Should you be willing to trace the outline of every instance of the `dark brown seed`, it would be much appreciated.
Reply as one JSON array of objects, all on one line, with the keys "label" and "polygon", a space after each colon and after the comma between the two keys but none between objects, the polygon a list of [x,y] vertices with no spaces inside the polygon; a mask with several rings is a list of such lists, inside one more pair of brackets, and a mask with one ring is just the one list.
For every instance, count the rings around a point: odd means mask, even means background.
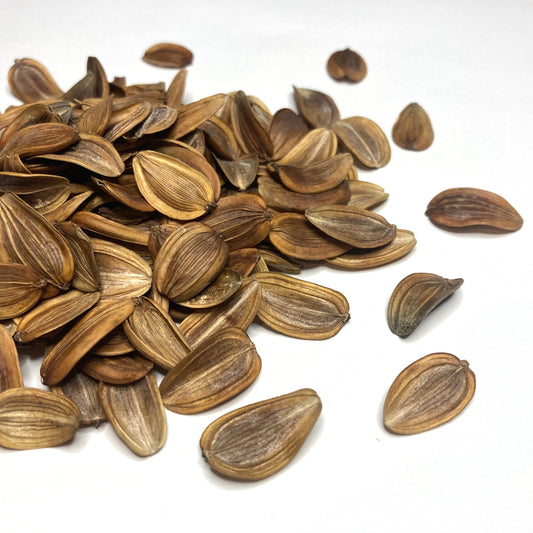
[{"label": "dark brown seed", "polygon": [[405,149],[417,151],[423,151],[430,147],[434,139],[434,134],[431,122],[425,110],[418,103],[411,103],[401,112],[393,127],[392,136],[396,144]]},{"label": "dark brown seed", "polygon": [[152,46],[145,51],[143,58],[144,61],[155,66],[169,68],[182,68],[191,64],[193,59],[193,54],[189,49],[181,45],[170,43],[159,43]]},{"label": "dark brown seed", "polygon": [[327,64],[327,72],[332,78],[338,81],[359,82],[364,79],[367,73],[367,67],[363,58],[356,52],[347,47],[346,49],[334,52],[329,58]]}]

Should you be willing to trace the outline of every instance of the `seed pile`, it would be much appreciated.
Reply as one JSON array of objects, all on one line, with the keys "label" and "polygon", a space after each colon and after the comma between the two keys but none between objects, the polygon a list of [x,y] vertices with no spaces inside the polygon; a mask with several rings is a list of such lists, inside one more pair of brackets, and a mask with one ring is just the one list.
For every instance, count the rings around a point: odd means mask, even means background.
[{"label": "seed pile", "polygon": [[[98,425],[108,419],[123,442],[136,454],[146,457],[160,450],[166,440],[166,409],[187,415],[207,410],[235,396],[257,379],[262,362],[245,330],[255,320],[281,334],[304,339],[328,339],[337,333],[349,318],[349,303],[340,292],[295,277],[305,266],[319,262],[350,271],[378,267],[407,255],[417,243],[413,234],[370,210],[389,196],[380,186],[358,179],[357,166],[377,169],[389,163],[391,151],[387,137],[378,125],[366,117],[342,117],[332,97],[313,89],[293,88],[297,112],[287,108],[272,113],[259,98],[237,91],[183,104],[187,71],[179,70],[167,89],[163,83],[128,85],[123,76],[109,81],[100,61],[91,56],[84,78],[64,92],[43,65],[32,59],[16,60],[7,77],[13,94],[23,103],[0,114],[0,360],[0,445],[10,448],[40,448],[69,442],[79,425]],[[321,402],[315,391],[304,389],[232,411],[211,424],[200,439],[204,456],[217,473],[239,479],[262,479],[286,465],[299,449],[320,414]],[[391,432],[406,433],[428,429],[449,419],[469,402],[448,399],[474,394],[464,364],[443,353],[420,371],[421,379],[442,391],[437,414],[428,419],[408,387],[400,387],[386,404],[385,425]],[[390,299],[389,320],[392,331],[404,337],[441,301],[458,288],[462,280],[433,279],[430,274],[418,274]],[[401,115],[393,133],[394,139],[404,138],[408,148],[424,149],[434,137],[425,111]],[[52,392],[23,387],[16,347],[32,342],[42,350],[41,378]],[[366,63],[354,52],[347,50],[332,55],[327,69],[334,78],[358,81],[366,74]],[[179,68],[192,63],[192,53],[182,46],[163,43],[147,49],[144,59],[154,65]],[[464,191],[456,190],[450,195],[436,198],[427,209],[432,222],[456,227],[454,205],[464,209]],[[518,217],[487,192],[475,206],[483,215],[495,205],[502,210],[496,222],[488,215],[474,221],[507,230],[502,218]],[[440,388],[440,384],[466,381],[465,394]],[[155,369],[165,375],[158,386]]]}]

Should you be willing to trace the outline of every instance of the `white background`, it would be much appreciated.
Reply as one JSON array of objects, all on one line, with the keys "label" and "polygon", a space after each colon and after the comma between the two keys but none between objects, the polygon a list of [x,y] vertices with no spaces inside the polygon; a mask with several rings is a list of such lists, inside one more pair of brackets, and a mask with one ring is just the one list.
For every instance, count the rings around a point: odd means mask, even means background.
[{"label": "white background", "polygon": [[[532,53],[533,3],[528,0],[486,1],[358,0],[344,1],[167,1],[1,1],[0,71],[4,77],[15,58],[32,57],[44,63],[65,90],[84,75],[87,55],[98,56],[110,77],[126,75],[130,83],[170,81],[175,73],[142,63],[143,50],[156,42],[169,41],[187,45],[196,55],[189,71],[186,101],[240,89],[261,98],[272,110],[294,105],[291,85],[321,90],[335,98],[343,117],[363,115],[377,122],[388,135],[398,114],[409,102],[420,102],[434,122],[435,144],[424,153],[406,152],[393,145],[390,165],[375,172],[360,172],[360,179],[381,184],[391,196],[378,211],[398,227],[413,230],[419,243],[405,260],[371,271],[345,273],[319,267],[305,272],[302,277],[342,291],[351,303],[351,320],[335,338],[320,342],[289,339],[253,325],[249,332],[263,361],[263,371],[254,385],[232,401],[207,413],[188,417],[168,413],[168,440],[162,451],[149,459],[136,458],[114,435],[109,425],[79,431],[72,445],[46,450],[19,452],[0,450],[0,527],[1,533],[118,531],[319,532],[530,532],[533,495],[533,468],[531,314],[531,216],[533,160]],[[323,412],[315,429],[294,461],[275,476],[257,483],[230,482],[214,475],[202,459],[197,441],[206,425],[227,410],[303,387],[315,388],[323,400]],[[468,360],[478,380],[474,400],[456,420],[424,434],[399,438],[385,433],[381,423],[382,402],[392,381],[404,366],[434,351],[446,351]],[[525,218],[521,231],[504,235],[454,234],[437,228],[423,215],[428,201],[438,192],[457,185],[484,188],[504,196]],[[403,277],[417,271],[464,278],[464,286],[406,340],[400,340],[386,327],[386,305],[393,288]],[[348,46],[361,53],[368,63],[368,78],[356,85],[339,84],[328,77],[324,67],[330,53]],[[39,387],[38,361],[21,358],[26,384]],[[0,108],[16,103],[5,81],[0,84]]]}]

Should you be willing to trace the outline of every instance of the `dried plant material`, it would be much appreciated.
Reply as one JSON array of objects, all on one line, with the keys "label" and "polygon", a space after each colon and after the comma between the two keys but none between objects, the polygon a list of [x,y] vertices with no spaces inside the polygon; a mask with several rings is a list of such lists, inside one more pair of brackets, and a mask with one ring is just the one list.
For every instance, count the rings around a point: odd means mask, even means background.
[{"label": "dried plant material", "polygon": [[93,72],[88,71],[85,76],[73,85],[67,92],[63,94],[62,99],[74,102],[96,97],[96,79]]},{"label": "dried plant material", "polygon": [[273,159],[278,160],[282,158],[304,138],[309,131],[308,127],[303,119],[291,109],[283,108],[278,111],[273,115],[269,130],[269,135],[273,145]]},{"label": "dried plant material", "polygon": [[230,268],[224,268],[214,281],[212,282],[204,289],[195,296],[188,300],[180,301],[180,306],[193,309],[204,309],[216,306],[222,303],[231,297],[242,285],[242,278],[240,273]]},{"label": "dried plant material", "polygon": [[110,95],[109,83],[104,69],[101,63],[96,57],[90,56],[87,60],[87,66],[86,64],[87,73],[91,73],[93,76],[93,88],[95,97],[105,99]]},{"label": "dried plant material", "polygon": [[378,125],[369,119],[362,117],[352,117],[346,119],[340,120],[333,124],[332,129],[345,146],[355,157],[360,163],[369,168],[380,168],[386,165],[390,161],[391,153],[390,145],[386,136]]},{"label": "dried plant material", "polygon": [[137,101],[125,106],[117,105],[117,101],[115,101],[115,106],[107,124],[107,129],[104,136],[106,140],[112,143],[128,133],[141,124],[149,115],[152,108],[152,103],[145,101]]},{"label": "dried plant material", "polygon": [[80,413],[76,404],[66,397],[44,390],[32,388],[13,388],[0,393],[0,446],[7,448],[23,450],[43,448],[57,446],[68,442],[72,440],[80,423]]},{"label": "dried plant material", "polygon": [[32,268],[39,276],[55,286],[61,288],[67,288],[74,274],[74,263],[72,254],[67,243],[61,234],[41,215],[16,196],[9,192],[0,197],[0,248],[4,249],[7,256],[11,262],[24,264]]},{"label": "dried plant material", "polygon": [[270,229],[272,214],[261,197],[243,193],[238,193],[234,195],[223,197],[219,200],[218,205],[209,215],[202,219],[202,222],[210,227],[223,238],[230,250],[242,248],[254,247],[266,238]]},{"label": "dried plant material", "polygon": [[55,224],[55,228],[61,233],[67,242],[74,258],[74,274],[70,284],[79,291],[89,292],[99,291],[101,285],[99,272],[92,244],[90,239],[77,224],[71,221],[63,221]]},{"label": "dried plant material", "polygon": [[212,210],[216,206],[215,192],[208,178],[203,174],[190,166],[175,158],[152,151],[140,151],[133,160],[133,167],[137,184],[140,191],[149,204],[163,214],[179,220],[189,220],[197,218]]},{"label": "dried plant material", "polygon": [[222,329],[235,327],[245,331],[253,321],[257,314],[261,298],[261,291],[259,282],[252,278],[243,279],[242,287],[230,298],[223,303],[216,307],[192,312],[180,323],[179,327],[186,340],[193,349],[200,343]]},{"label": "dried plant material", "polygon": [[227,268],[239,273],[242,279],[248,277],[261,257],[257,248],[242,248],[232,251],[230,251],[227,264]]},{"label": "dried plant material", "polygon": [[367,71],[366,63],[360,54],[348,48],[334,52],[329,58],[327,62],[327,71],[330,76],[337,81],[360,82],[366,77]]},{"label": "dried plant material", "polygon": [[[198,126],[200,131],[204,133],[208,145],[213,152],[221,158],[232,161],[239,159],[242,155],[239,145],[231,127],[215,115]],[[257,160],[257,154],[253,154]]]},{"label": "dried plant material", "polygon": [[384,403],[383,414],[384,425],[388,432],[403,435],[416,434],[432,429],[449,421],[459,414],[467,405],[473,397],[475,390],[475,375],[470,369],[467,361],[461,360],[449,353],[433,353],[416,361],[403,370],[394,381],[390,388]]},{"label": "dried plant material", "polygon": [[192,222],[177,228],[163,244],[155,260],[154,267],[154,281],[159,292],[177,303],[183,300],[187,300],[195,296],[217,277],[223,269],[228,258],[228,247],[223,238],[209,226],[200,222]]},{"label": "dried plant material", "polygon": [[283,273],[290,274],[299,274],[302,269],[302,265],[291,260],[271,250],[264,248],[260,248],[259,252],[266,265],[269,270],[272,269]]},{"label": "dried plant material", "polygon": [[82,360],[81,365],[82,371],[94,379],[106,383],[114,385],[126,385],[137,381],[147,375],[152,369],[154,365],[153,362],[137,354],[128,354],[109,357],[105,357],[94,355],[89,355]]},{"label": "dried plant material", "polygon": [[230,399],[250,385],[257,377],[261,368],[261,361],[252,342],[244,332],[236,328],[230,328],[219,331],[199,345],[195,349],[189,356],[168,372],[160,384],[160,390],[164,405],[169,410],[183,414],[190,414],[205,411]]},{"label": "dried plant material", "polygon": [[333,124],[340,119],[340,113],[335,103],[331,97],[321,92],[316,90],[293,87],[296,104],[300,114],[309,125],[314,128],[331,128]]},{"label": "dried plant material", "polygon": [[397,229],[395,237],[389,244],[373,249],[353,249],[337,257],[326,261],[333,266],[345,270],[360,270],[378,267],[395,261],[405,256],[413,249],[416,244],[416,239],[412,231],[407,230]]},{"label": "dried plant material", "polygon": [[15,337],[15,341],[24,343],[29,342],[46,334],[56,330],[72,321],[94,306],[100,298],[100,292],[92,292],[86,293],[74,289],[57,296],[43,301],[32,309],[21,318]]},{"label": "dried plant material", "polygon": [[327,235],[313,226],[304,215],[293,213],[283,213],[273,217],[269,235],[269,239],[273,246],[283,254],[293,258],[305,260],[315,261],[334,258],[346,252],[352,248],[352,245],[337,240]]},{"label": "dried plant material", "polygon": [[17,349],[11,334],[7,328],[0,324],[0,393],[8,389],[25,387],[24,386],[22,375],[20,367]]},{"label": "dried plant material", "polygon": [[392,136],[395,143],[402,148],[417,151],[423,151],[430,147],[434,139],[434,134],[431,122],[425,110],[418,103],[411,103],[401,112],[393,127]]},{"label": "dried plant material", "polygon": [[79,133],[82,133],[98,135],[104,135],[108,125],[111,116],[112,104],[112,96],[87,107],[82,113],[77,123],[77,129]]},{"label": "dried plant material", "polygon": [[319,162],[299,167],[291,166],[273,165],[276,170],[283,185],[292,191],[303,194],[311,194],[324,192],[332,189],[342,183],[347,177],[349,171],[353,163],[352,157],[348,154],[339,154],[335,156]]},{"label": "dried plant material", "polygon": [[80,211],[71,216],[71,221],[84,229],[111,239],[147,246],[149,234],[136,228],[115,222],[99,215],[95,213],[84,211]]},{"label": "dried plant material", "polygon": [[203,123],[217,113],[221,107],[225,104],[227,97],[225,94],[216,94],[180,107],[178,111],[178,118],[168,133],[168,138],[173,139],[180,139],[197,128]]},{"label": "dried plant material", "polygon": [[28,58],[24,58],[16,61],[10,69],[8,73],[8,82],[11,90],[16,98],[26,103],[49,99],[59,99],[63,93],[47,69],[42,64],[35,60]]},{"label": "dried plant material", "polygon": [[169,68],[184,68],[191,64],[193,60],[193,54],[189,49],[181,45],[172,43],[158,43],[148,48],[144,53],[143,60],[148,63],[155,66]]},{"label": "dried plant material", "polygon": [[256,153],[251,155],[245,156],[230,161],[217,158],[216,160],[228,181],[235,187],[241,191],[244,191],[250,187],[255,180],[258,168],[258,157]]},{"label": "dried plant material", "polygon": [[409,336],[429,313],[461,287],[463,278],[449,279],[431,273],[414,273],[404,278],[395,288],[390,298],[388,307],[387,316],[389,327],[393,333],[403,338]]},{"label": "dried plant material", "polygon": [[190,348],[181,332],[167,312],[153,300],[145,297],[135,299],[135,309],[123,326],[125,335],[131,343],[140,353],[163,369],[168,370],[176,365],[189,354]]},{"label": "dried plant material", "polygon": [[107,140],[97,135],[84,133],[80,133],[80,141],[67,150],[61,153],[52,153],[40,155],[39,157],[47,160],[60,161],[72,164],[77,165],[97,174],[108,177],[116,177],[123,173],[125,168],[124,164],[119,154],[113,145]]},{"label": "dried plant material", "polygon": [[44,287],[46,286],[46,280],[41,277],[30,267],[22,264],[10,263],[6,264],[0,264],[0,320],[3,320],[17,317],[33,307],[38,302],[42,295]]},{"label": "dried plant material", "polygon": [[182,224],[175,221],[171,221],[173,222],[157,225],[151,226],[150,230],[150,234],[148,244],[148,249],[151,256],[155,259],[157,256],[161,247],[168,237],[178,229]]},{"label": "dried plant material", "polygon": [[152,268],[138,254],[120,245],[100,239],[91,239],[100,277],[102,299],[113,299],[132,298],[141,296],[149,290],[152,282]]},{"label": "dried plant material", "polygon": [[519,230],[522,226],[523,220],[519,213],[502,197],[492,192],[475,188],[461,187],[448,189],[440,193],[431,200],[427,207],[426,214],[434,224],[449,230],[455,230],[489,232],[511,232]]},{"label": "dried plant material", "polygon": [[166,96],[166,100],[167,104],[177,110],[182,106],[183,102],[183,98],[185,93],[186,83],[188,71],[184,69],[177,72],[170,84],[168,88]]},{"label": "dried plant material", "polygon": [[102,338],[127,319],[134,309],[134,302],[130,299],[101,301],[72,327],[68,332],[50,351],[46,356],[41,366],[41,375],[43,382],[49,385],[55,385],[65,378],[80,359],[92,349]]},{"label": "dried plant material", "polygon": [[314,283],[294,278],[283,273],[258,273],[253,276],[261,284],[261,301],[257,314],[258,319],[273,330],[288,336],[304,339],[326,339],[335,335],[349,319],[349,305],[346,299],[341,293]]},{"label": "dried plant material", "polygon": [[396,233],[396,226],[387,222],[385,218],[374,212],[350,206],[332,205],[309,208],[304,214],[308,221],[325,233],[333,238],[359,248],[374,248],[385,245],[392,241]]},{"label": "dried plant material", "polygon": [[109,181],[93,178],[94,183],[108,194],[126,206],[141,212],[153,212],[154,208],[146,201],[140,192],[135,182],[126,184],[116,183]]},{"label": "dried plant material", "polygon": [[166,439],[167,429],[165,414],[156,380],[153,374],[149,374],[133,384],[120,386],[102,383],[100,387],[100,399],[108,418],[116,433],[127,446],[136,454],[143,457],[152,455],[161,449]]},{"label": "dried plant material", "polygon": [[203,433],[200,442],[203,455],[213,470],[222,476],[241,480],[258,480],[268,477],[285,467],[294,457],[305,441],[315,424],[320,414],[322,405],[317,393],[310,389],[302,389],[292,393],[255,403],[227,413],[210,424]]},{"label": "dried plant material", "polygon": [[46,220],[51,223],[66,221],[92,194],[92,191],[87,191],[82,193],[74,195],[70,199],[63,203],[55,209],[44,214]]},{"label": "dried plant material", "polygon": [[110,357],[115,356],[122,355],[133,352],[135,349],[126,336],[123,331],[123,326],[120,325],[107,335],[98,343],[94,346],[91,352],[93,354]]},{"label": "dried plant material", "polygon": [[231,120],[234,130],[235,136],[244,154],[251,154],[256,153],[260,158],[267,159],[273,154],[273,146],[268,132],[258,119],[252,108],[249,98],[244,92],[238,91],[234,96],[231,108]]},{"label": "dried plant material", "polygon": [[362,209],[371,209],[384,202],[389,196],[382,187],[376,184],[360,180],[351,180],[347,181],[350,192],[350,196],[346,204],[352,206]]},{"label": "dried plant material", "polygon": [[52,387],[52,391],[57,394],[61,394],[73,401],[80,410],[80,425],[85,426],[93,426],[98,427],[101,423],[106,421],[107,418],[99,399],[99,382],[79,370],[72,373],[58,385]]},{"label": "dried plant material", "polygon": [[267,176],[262,176],[258,178],[258,190],[259,194],[265,201],[268,207],[283,212],[291,212],[304,213],[306,209],[322,205],[341,204],[346,204],[350,198],[350,189],[349,182],[343,181],[338,185],[326,191],[317,193],[298,193],[287,189],[282,185],[273,179]]},{"label": "dried plant material", "polygon": [[302,167],[324,161],[336,155],[338,146],[337,137],[331,130],[323,128],[318,128],[310,131],[284,156],[276,162],[278,166],[285,166]]}]

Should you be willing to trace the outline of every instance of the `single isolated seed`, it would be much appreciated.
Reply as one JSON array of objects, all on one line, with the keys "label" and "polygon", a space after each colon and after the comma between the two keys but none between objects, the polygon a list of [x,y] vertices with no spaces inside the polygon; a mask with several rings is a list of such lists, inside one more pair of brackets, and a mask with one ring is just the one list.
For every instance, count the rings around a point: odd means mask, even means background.
[{"label": "single isolated seed", "polygon": [[170,43],[159,43],[148,48],[145,52],[143,58],[144,61],[155,66],[170,68],[182,68],[191,64],[193,59],[193,54],[189,49],[181,45]]},{"label": "single isolated seed", "polygon": [[467,361],[462,361],[450,353],[433,353],[414,362],[400,373],[391,386],[384,403],[383,416],[384,426],[389,432],[402,435],[406,435],[420,433],[441,425],[457,416],[467,405],[473,397],[475,390],[475,375],[470,369]]},{"label": "single isolated seed", "polygon": [[354,83],[362,81],[366,77],[367,71],[367,66],[362,56],[349,48],[348,48],[334,52],[329,58],[327,64],[327,72],[332,78],[338,81],[345,81]]},{"label": "single isolated seed", "polygon": [[434,134],[431,122],[427,113],[418,103],[411,103],[401,112],[394,125],[392,133],[392,137],[396,144],[402,148],[415,151],[423,151],[430,147],[434,139]]}]

